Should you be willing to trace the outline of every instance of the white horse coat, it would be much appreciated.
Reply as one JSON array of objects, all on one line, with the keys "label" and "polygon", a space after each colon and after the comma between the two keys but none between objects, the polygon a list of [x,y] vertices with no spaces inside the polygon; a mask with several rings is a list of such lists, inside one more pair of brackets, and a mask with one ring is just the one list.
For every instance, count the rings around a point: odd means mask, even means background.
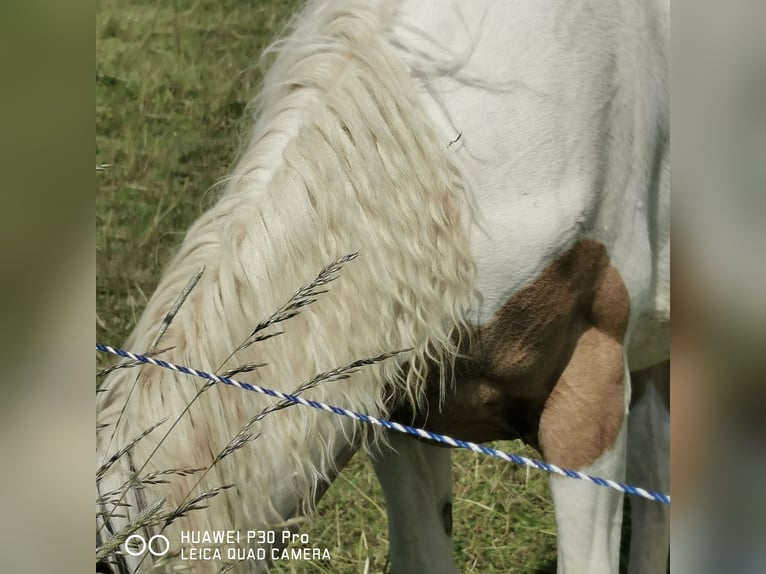
[{"label": "white horse coat", "polygon": [[[201,264],[207,271],[159,346],[175,348],[165,359],[211,371],[251,362],[269,364],[240,378],[288,391],[318,372],[385,351],[412,348],[400,365],[387,364],[309,391],[306,396],[358,411],[413,419],[428,427],[479,440],[521,437],[537,445],[548,460],[621,481],[625,476],[630,373],[668,359],[669,281],[668,6],[631,2],[470,2],[360,0],[310,3],[280,45],[259,97],[253,131],[218,203],[192,226],[126,346],[146,351],[172,301]],[[350,422],[295,406],[270,415],[256,428],[263,436],[218,463],[195,493],[224,484],[236,485],[213,498],[207,511],[191,513],[164,531],[172,541],[180,530],[262,530],[308,509],[335,473],[357,430]],[[449,451],[393,436],[393,446],[374,462],[388,503],[393,572],[456,572],[444,512],[450,497]],[[616,572],[623,497],[590,484],[551,479],[559,529],[559,572]],[[202,383],[144,367],[119,425],[117,419],[136,374],[132,369],[115,372],[99,399],[99,463],[164,416],[176,420]],[[235,390],[215,387],[201,395],[152,457],[145,471],[206,466],[267,400]],[[284,325],[285,334],[252,346],[222,364],[254,328],[329,261],[358,250],[360,254],[324,297]],[[665,535],[666,512],[637,514],[661,524],[642,528],[643,540],[632,551],[642,572],[661,571],[667,558]],[[169,423],[139,442],[102,480],[100,491],[120,487],[157,446]],[[178,476],[127,498],[134,508],[166,495],[169,508],[183,500],[195,479]],[[662,447],[662,437],[637,428],[631,439],[650,452]],[[103,537],[126,523],[116,517],[98,525]],[[242,571],[261,571],[266,563],[248,560],[236,566]],[[662,408],[646,407],[644,420],[662,419]],[[641,485],[664,490],[664,473],[650,473],[659,483]],[[194,571],[215,570],[220,564],[198,562]]]}]

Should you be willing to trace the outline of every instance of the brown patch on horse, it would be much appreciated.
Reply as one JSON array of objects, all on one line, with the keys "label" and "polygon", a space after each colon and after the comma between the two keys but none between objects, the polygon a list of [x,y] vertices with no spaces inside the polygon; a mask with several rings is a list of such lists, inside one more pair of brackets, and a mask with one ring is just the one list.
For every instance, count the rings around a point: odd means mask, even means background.
[{"label": "brown patch on horse", "polygon": [[438,384],[427,384],[426,393],[429,409],[414,414],[404,406],[393,414],[395,419],[422,425],[431,430],[478,442],[502,439],[521,438],[540,449],[549,462],[574,467],[587,466],[613,444],[622,425],[624,410],[624,368],[622,343],[629,316],[630,304],[627,291],[616,269],[611,266],[604,246],[594,241],[581,240],[547,267],[540,275],[510,298],[501,308],[490,323],[476,329],[455,366],[455,384],[449,388],[439,408]]},{"label": "brown patch on horse", "polygon": [[596,328],[590,328],[580,336],[572,358],[550,395],[541,416],[539,428],[539,445],[547,461],[570,468],[582,468],[591,464],[614,443],[622,426],[624,415],[624,370],[622,345]]}]

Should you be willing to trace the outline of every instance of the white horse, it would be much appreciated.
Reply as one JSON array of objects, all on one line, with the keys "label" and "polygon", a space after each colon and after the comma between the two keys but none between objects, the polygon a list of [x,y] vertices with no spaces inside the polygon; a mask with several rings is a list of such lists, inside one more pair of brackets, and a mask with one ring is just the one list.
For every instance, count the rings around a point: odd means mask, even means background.
[{"label": "white horse", "polygon": [[[250,363],[267,364],[237,377],[289,392],[316,373],[389,350],[410,349],[401,359],[307,391],[306,396],[361,412],[397,418],[462,438],[480,441],[519,437],[538,447],[547,461],[618,480],[629,474],[654,489],[667,489],[665,405],[651,386],[640,395],[630,439],[641,458],[626,457],[632,372],[664,362],[669,356],[669,182],[668,5],[628,1],[470,2],[463,5],[435,0],[311,1],[275,48],[276,58],[265,78],[253,130],[217,204],[193,224],[125,347],[138,351],[148,350],[169,308],[190,277],[204,264],[205,272],[160,343],[170,361],[212,371]],[[102,506],[97,528],[102,542],[162,495],[168,509],[219,485],[235,485],[210,499],[208,510],[187,513],[161,532],[175,544],[181,531],[264,530],[311,507],[361,440],[380,442],[380,434],[362,436],[350,421],[295,406],[274,412],[252,429],[262,436],[217,462],[192,493],[197,476],[167,475],[168,482],[129,490],[118,513]],[[271,402],[253,394],[215,386],[194,398],[203,384],[162,369],[116,370],[98,398],[98,465],[142,432],[167,416],[171,420],[138,442],[105,473],[98,491],[118,490],[133,473],[208,466],[256,412]],[[457,573],[449,538],[450,450],[391,435],[374,462],[388,505],[392,572]],[[590,484],[554,477],[550,482],[556,511],[560,572],[617,572],[622,495]],[[284,324],[286,333],[251,345],[227,359],[258,324],[329,262],[356,250],[360,253],[321,299]],[[631,572],[663,572],[667,561],[667,509],[635,503]],[[131,572],[140,559],[124,555],[110,567]],[[235,566],[242,571],[263,571],[267,561],[247,560]],[[195,572],[219,568],[220,562],[190,562]]]}]

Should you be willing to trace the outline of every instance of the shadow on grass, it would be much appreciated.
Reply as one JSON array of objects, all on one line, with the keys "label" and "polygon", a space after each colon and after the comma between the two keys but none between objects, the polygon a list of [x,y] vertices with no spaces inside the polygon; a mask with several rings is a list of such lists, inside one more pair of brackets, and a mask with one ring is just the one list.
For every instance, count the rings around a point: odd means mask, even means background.
[{"label": "shadow on grass", "polygon": [[552,559],[547,562],[535,570],[532,574],[556,574],[557,570],[557,559]]}]

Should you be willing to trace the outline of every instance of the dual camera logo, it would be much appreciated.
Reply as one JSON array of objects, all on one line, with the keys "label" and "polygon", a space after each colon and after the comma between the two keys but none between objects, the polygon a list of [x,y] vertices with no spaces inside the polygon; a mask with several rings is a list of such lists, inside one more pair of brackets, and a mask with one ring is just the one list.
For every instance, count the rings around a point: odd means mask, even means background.
[{"label": "dual camera logo", "polygon": [[132,556],[141,556],[147,552],[156,557],[164,556],[169,550],[170,544],[168,539],[165,535],[158,534],[151,537],[147,540],[142,536],[138,534],[132,534],[124,542],[123,547],[126,553]]}]

